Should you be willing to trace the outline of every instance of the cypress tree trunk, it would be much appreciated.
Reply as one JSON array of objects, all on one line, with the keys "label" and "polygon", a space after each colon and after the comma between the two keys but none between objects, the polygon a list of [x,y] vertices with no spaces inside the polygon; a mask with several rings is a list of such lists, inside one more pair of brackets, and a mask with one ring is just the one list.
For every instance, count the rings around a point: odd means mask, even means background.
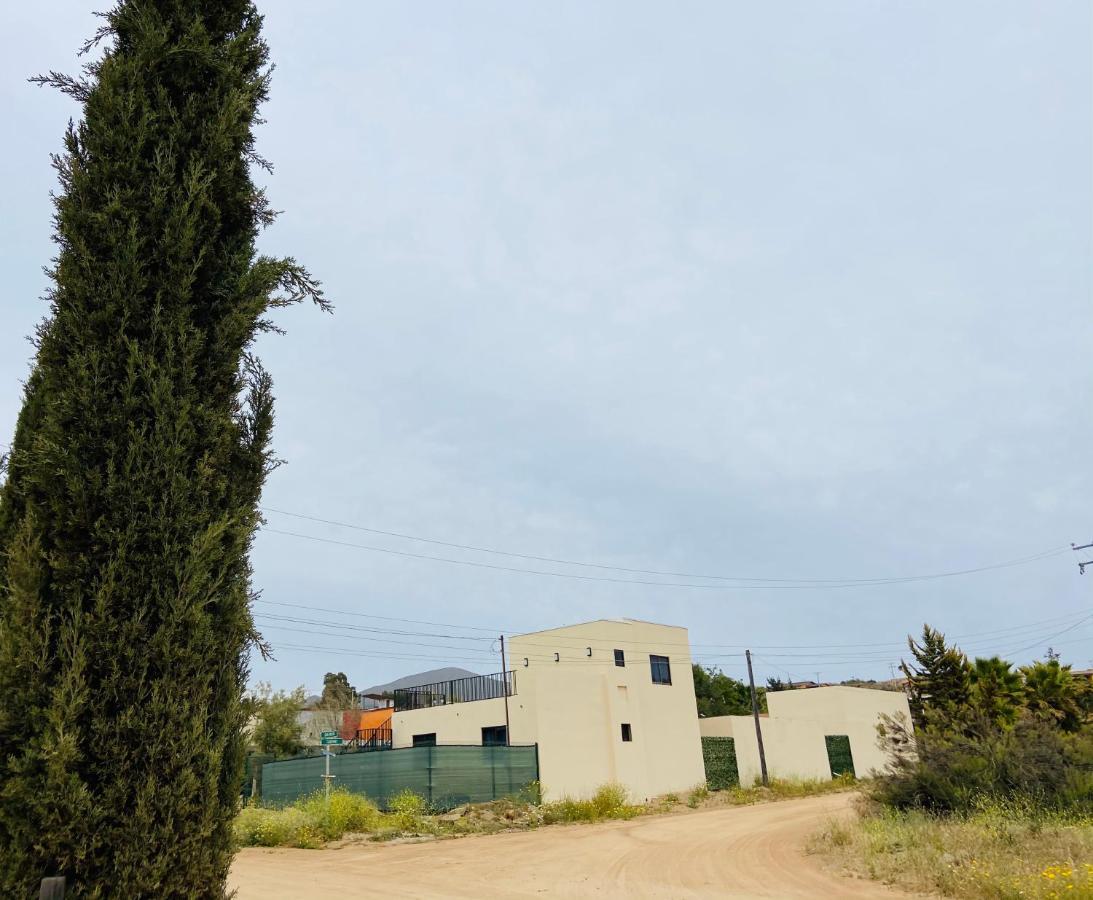
[{"label": "cypress tree trunk", "polygon": [[67,131],[65,153],[54,159],[63,189],[55,199],[58,254],[51,272],[50,315],[37,330],[37,352],[0,491],[0,897],[36,897],[40,877],[65,874],[79,897],[221,897],[231,854],[230,826],[239,794],[247,649],[257,641],[251,618],[248,551],[257,524],[260,489],[274,461],[269,449],[273,402],[270,378],[248,351],[269,309],[309,298],[328,308],[315,281],[294,262],[255,256],[255,237],[273,217],[251,179],[256,112],[267,91],[266,51],[254,5],[241,0],[121,0],[87,50],[105,38],[105,48],[79,79],[53,73],[37,80],[60,88],[83,103],[83,119]]}]

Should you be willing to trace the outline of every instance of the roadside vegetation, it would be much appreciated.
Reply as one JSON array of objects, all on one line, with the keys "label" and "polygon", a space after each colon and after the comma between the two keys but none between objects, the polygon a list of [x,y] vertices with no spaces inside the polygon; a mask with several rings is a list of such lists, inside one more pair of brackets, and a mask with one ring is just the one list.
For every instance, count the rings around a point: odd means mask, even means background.
[{"label": "roadside vegetation", "polygon": [[972,898],[1093,898],[1093,691],[1087,678],[1076,676],[1054,656],[1018,670],[999,658],[968,660],[939,633],[927,627],[921,642],[909,642],[917,665],[903,667],[910,685],[913,724],[888,719],[880,729],[890,757],[889,771],[867,787],[862,816],[857,821],[831,823],[811,842],[811,851],[824,854],[844,870],[912,890]]},{"label": "roadside vegetation", "polygon": [[849,775],[827,781],[771,781],[770,787],[735,787],[721,791],[709,791],[703,784],[684,794],[669,794],[642,804],[631,803],[624,787],[616,784],[602,785],[589,800],[567,799],[538,803],[539,785],[531,785],[521,796],[480,804],[468,804],[449,811],[432,810],[421,796],[407,790],[390,799],[388,811],[381,811],[371,799],[342,788],[332,791],[329,799],[321,791],[288,806],[273,808],[252,804],[241,809],[233,828],[237,846],[318,848],[340,841],[414,839],[427,839],[531,829],[555,824],[600,822],[722,806],[747,805],[857,789],[857,783]]},{"label": "roadside vegetation", "polygon": [[964,898],[1093,898],[1093,861],[1093,838],[1093,817],[1046,811],[1019,803],[986,800],[972,811],[943,815],[922,810],[897,810],[882,807],[854,822],[831,822],[813,839],[810,849],[826,854],[844,870],[908,889]]}]

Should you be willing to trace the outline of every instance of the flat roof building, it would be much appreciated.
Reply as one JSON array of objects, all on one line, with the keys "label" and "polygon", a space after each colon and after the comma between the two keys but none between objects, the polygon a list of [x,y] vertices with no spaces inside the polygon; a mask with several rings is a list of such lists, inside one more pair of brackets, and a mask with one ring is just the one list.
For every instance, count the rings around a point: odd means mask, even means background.
[{"label": "flat roof building", "polygon": [[543,798],[588,797],[604,783],[621,783],[636,802],[669,792],[684,791],[705,783],[687,629],[629,619],[604,619],[512,637],[508,642],[508,674],[464,679],[397,692],[392,720],[393,748],[438,744],[537,744]]}]

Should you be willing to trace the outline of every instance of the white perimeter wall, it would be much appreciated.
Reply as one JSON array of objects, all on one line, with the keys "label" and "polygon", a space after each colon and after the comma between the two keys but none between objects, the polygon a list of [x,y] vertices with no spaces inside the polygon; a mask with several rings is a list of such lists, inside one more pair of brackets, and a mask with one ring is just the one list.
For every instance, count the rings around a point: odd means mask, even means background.
[{"label": "white perimeter wall", "polygon": [[[769,715],[760,717],[769,776],[790,779],[827,779],[831,777],[825,735],[848,735],[857,777],[868,777],[882,773],[888,761],[878,743],[877,726],[882,715],[903,716],[909,723],[910,714],[906,695],[896,692],[837,686],[767,693]],[[760,778],[760,767],[754,721],[751,716],[727,716],[699,719],[702,736],[733,736],[741,784],[748,785]]]}]

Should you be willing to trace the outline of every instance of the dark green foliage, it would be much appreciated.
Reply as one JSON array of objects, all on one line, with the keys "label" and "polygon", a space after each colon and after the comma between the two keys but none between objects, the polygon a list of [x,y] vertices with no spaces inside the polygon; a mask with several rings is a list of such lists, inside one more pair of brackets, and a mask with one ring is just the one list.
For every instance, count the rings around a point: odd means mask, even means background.
[{"label": "dark green foliage", "polygon": [[[698,664],[693,664],[692,668],[698,713],[702,717],[729,715],[750,715],[752,711],[749,687],[745,683],[735,680],[714,667],[704,667]],[[760,687],[757,691],[760,710],[766,711],[766,691]]]},{"label": "dark green foliage", "polygon": [[792,689],[790,684],[784,682],[780,679],[775,677],[768,677],[766,689],[769,692],[777,692]]},{"label": "dark green foliage", "polygon": [[274,460],[269,447],[274,407],[269,376],[247,351],[271,309],[310,297],[325,306],[315,282],[295,262],[255,256],[255,235],[273,217],[251,177],[255,112],[267,93],[267,50],[260,37],[261,19],[247,0],[123,0],[104,19],[105,49],[79,79],[53,74],[38,80],[61,89],[82,103],[82,119],[68,128],[64,153],[54,160],[62,188],[55,201],[57,256],[51,272],[50,315],[36,331],[36,361],[26,386],[0,502],[0,897],[30,897],[44,874],[67,875],[72,897],[222,897],[242,771],[246,657],[257,638],[251,621],[248,552],[257,523],[259,493]]},{"label": "dark green foliage", "polygon": [[[891,771],[873,784],[874,798],[897,808],[922,808],[939,812],[965,812],[988,800],[1024,798],[1033,807],[1093,812],[1093,734],[1068,735],[1044,719],[1022,713],[1009,728],[986,715],[973,713],[956,728],[931,720],[926,728],[915,732],[915,753],[893,753]],[[908,737],[888,722],[888,738],[906,745]]]},{"label": "dark green foliage", "polygon": [[1070,665],[1061,665],[1057,658],[1049,657],[1047,661],[1039,661],[1021,668],[1020,672],[1024,679],[1023,700],[1030,711],[1037,715],[1050,719],[1066,732],[1078,732],[1093,712],[1090,707],[1093,693],[1089,679],[1073,676]]},{"label": "dark green foliage", "polygon": [[852,754],[850,740],[847,735],[826,735],[824,739],[832,777],[838,777],[844,775],[856,776]]},{"label": "dark green foliage", "polygon": [[1023,682],[1020,674],[1013,669],[1011,664],[996,656],[989,658],[976,658],[969,670],[970,693],[969,700],[971,706],[981,714],[994,722],[1009,724],[1014,722],[1023,699]]},{"label": "dark green foliage", "polygon": [[734,738],[728,737],[714,737],[702,736],[701,742],[707,785],[710,790],[722,790],[739,784],[739,777]]},{"label": "dark green foliage", "polygon": [[917,665],[901,662],[901,669],[907,679],[910,708],[915,725],[920,727],[925,723],[924,714],[927,707],[938,709],[959,707],[967,703],[970,691],[969,666],[963,653],[946,645],[944,635],[925,624],[922,639],[920,643],[909,637],[908,644]]},{"label": "dark green foliage", "polygon": [[320,704],[323,709],[345,710],[357,707],[357,694],[344,672],[332,673],[328,672],[324,677],[324,684]]},{"label": "dark green foliage", "polygon": [[897,808],[918,807],[941,812],[966,812],[993,800],[1014,800],[1031,810],[1044,809],[1093,813],[1093,723],[1084,702],[1089,680],[1077,677],[1054,656],[1014,671],[1011,664],[997,657],[979,658],[970,666],[957,648],[945,647],[943,636],[926,626],[921,645],[910,642],[919,667],[903,669],[909,675],[915,719],[913,733],[907,723],[887,718],[879,732],[889,751],[889,772],[875,784],[874,797]]}]

